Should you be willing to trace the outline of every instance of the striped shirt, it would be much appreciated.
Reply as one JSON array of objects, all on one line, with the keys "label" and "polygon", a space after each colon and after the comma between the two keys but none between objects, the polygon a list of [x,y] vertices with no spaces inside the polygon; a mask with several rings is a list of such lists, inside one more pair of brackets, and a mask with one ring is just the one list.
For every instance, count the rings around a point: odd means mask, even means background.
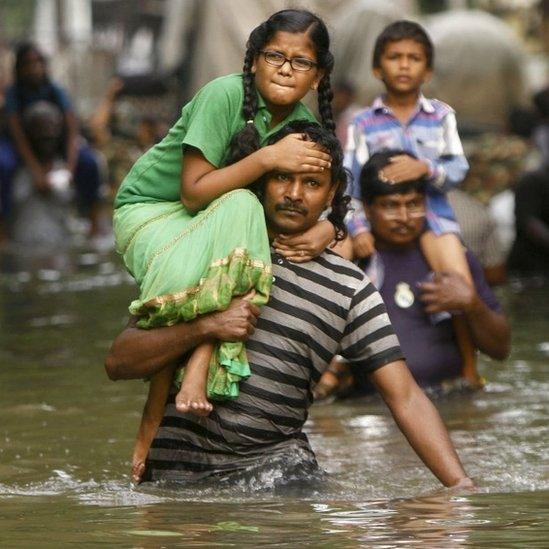
[{"label": "striped shirt", "polygon": [[281,455],[315,463],[314,455],[302,430],[312,401],[311,392],[333,356],[338,354],[368,373],[403,357],[379,293],[359,268],[328,250],[319,257],[304,264],[290,263],[277,255],[273,255],[274,284],[269,302],[262,310],[255,332],[246,344],[252,375],[240,384],[240,395],[236,401],[214,403],[214,411],[206,418],[180,413],[175,409],[173,392],[168,400],[161,425],[149,453],[145,479],[180,481],[210,474],[241,470]]},{"label": "striped shirt", "polygon": [[416,109],[406,124],[402,124],[385,104],[382,97],[376,98],[371,106],[356,116],[349,127],[345,157],[345,165],[351,172],[353,177],[347,191],[354,199],[355,214],[351,216],[348,222],[349,233],[353,236],[370,229],[360,204],[361,194],[359,181],[361,169],[372,154],[387,149],[400,149],[410,152],[420,159],[427,162],[429,167],[427,194],[428,224],[436,233],[459,231],[453,212],[444,194],[463,180],[468,170],[468,166],[457,130],[456,119],[453,109],[443,102],[420,95]]}]

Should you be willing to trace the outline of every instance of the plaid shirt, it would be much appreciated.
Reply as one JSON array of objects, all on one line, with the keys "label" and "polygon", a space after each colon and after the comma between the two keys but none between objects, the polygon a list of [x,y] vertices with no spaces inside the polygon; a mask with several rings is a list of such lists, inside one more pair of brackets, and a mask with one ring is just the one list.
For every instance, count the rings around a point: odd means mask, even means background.
[{"label": "plaid shirt", "polygon": [[444,103],[435,99],[428,99],[420,94],[415,111],[406,124],[402,124],[385,104],[381,96],[375,99],[371,106],[357,115],[349,127],[345,159],[345,165],[351,171],[353,178],[348,187],[348,193],[354,198],[353,203],[355,211],[348,221],[349,233],[353,236],[370,229],[360,202],[361,197],[359,179],[361,169],[372,154],[387,149],[401,149],[410,152],[429,165],[427,196],[427,205],[429,212],[427,219],[431,229],[438,233],[459,231],[453,212],[444,194],[463,180],[468,170],[468,166],[457,130],[456,120],[453,109]]}]

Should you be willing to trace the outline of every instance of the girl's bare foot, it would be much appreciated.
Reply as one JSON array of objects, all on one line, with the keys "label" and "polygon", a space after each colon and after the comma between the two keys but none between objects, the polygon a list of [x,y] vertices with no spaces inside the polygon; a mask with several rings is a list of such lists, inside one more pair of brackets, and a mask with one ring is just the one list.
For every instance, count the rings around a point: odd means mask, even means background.
[{"label": "girl's bare foot", "polygon": [[186,413],[190,413],[200,416],[207,416],[213,409],[212,404],[207,400],[206,393],[206,383],[209,364],[213,350],[213,345],[209,343],[201,345],[195,349],[185,366],[184,375],[181,387],[175,399],[176,408],[179,412]]},{"label": "girl's bare foot", "polygon": [[135,461],[135,457],[132,463],[131,474],[131,480],[133,484],[137,485],[141,483],[142,477],[145,470],[145,461]]},{"label": "girl's bare foot", "polygon": [[213,409],[212,404],[207,400],[205,391],[199,391],[196,386],[187,388],[183,382],[181,389],[177,395],[175,401],[177,411],[184,413],[191,413],[200,416],[207,416]]},{"label": "girl's bare foot", "polygon": [[142,423],[140,431],[134,447],[133,458],[132,456],[131,478],[131,482],[136,485],[141,483],[145,468],[145,464],[150,444],[149,438],[145,432],[146,428]]}]

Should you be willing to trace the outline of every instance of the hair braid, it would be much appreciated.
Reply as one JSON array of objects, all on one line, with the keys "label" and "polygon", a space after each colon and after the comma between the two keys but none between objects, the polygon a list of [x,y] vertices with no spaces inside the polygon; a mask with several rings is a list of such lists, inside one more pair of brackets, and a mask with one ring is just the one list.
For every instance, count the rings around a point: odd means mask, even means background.
[{"label": "hair braid", "polygon": [[258,110],[257,92],[255,87],[254,76],[251,71],[255,55],[254,48],[249,45],[245,57],[243,69],[243,83],[244,97],[242,109],[242,116],[247,123],[243,129],[235,135],[231,141],[229,148],[229,157],[232,162],[237,162],[260,148],[260,139],[259,134],[253,122]]},{"label": "hair braid", "polygon": [[331,132],[335,134],[335,124],[332,111],[331,102],[333,98],[333,92],[331,88],[330,75],[326,74],[322,79],[319,85],[318,92],[318,108],[323,126]]}]

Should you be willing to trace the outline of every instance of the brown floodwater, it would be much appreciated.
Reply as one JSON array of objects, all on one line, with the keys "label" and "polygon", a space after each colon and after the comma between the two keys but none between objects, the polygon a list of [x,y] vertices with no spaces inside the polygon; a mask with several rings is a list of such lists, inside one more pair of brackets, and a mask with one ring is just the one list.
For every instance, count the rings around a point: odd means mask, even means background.
[{"label": "brown floodwater", "polygon": [[128,477],[129,458],[147,386],[141,381],[111,383],[105,375],[102,363],[112,338],[124,325],[128,302],[136,296],[136,288],[111,253],[72,252],[67,256],[50,256],[40,259],[3,254],[0,260],[0,547],[60,547],[75,543],[83,547],[224,547],[228,546],[317,547],[477,547],[549,547],[548,435],[549,283],[539,280],[511,284],[499,292],[513,322],[513,353],[503,364],[483,359],[479,368],[489,382],[484,393],[448,397],[436,401],[467,469],[480,488],[475,494],[444,491],[411,450],[378,399],[313,407],[306,429],[327,477],[285,487],[279,485],[276,470],[226,486],[213,483],[180,489],[155,486],[132,488]]}]

